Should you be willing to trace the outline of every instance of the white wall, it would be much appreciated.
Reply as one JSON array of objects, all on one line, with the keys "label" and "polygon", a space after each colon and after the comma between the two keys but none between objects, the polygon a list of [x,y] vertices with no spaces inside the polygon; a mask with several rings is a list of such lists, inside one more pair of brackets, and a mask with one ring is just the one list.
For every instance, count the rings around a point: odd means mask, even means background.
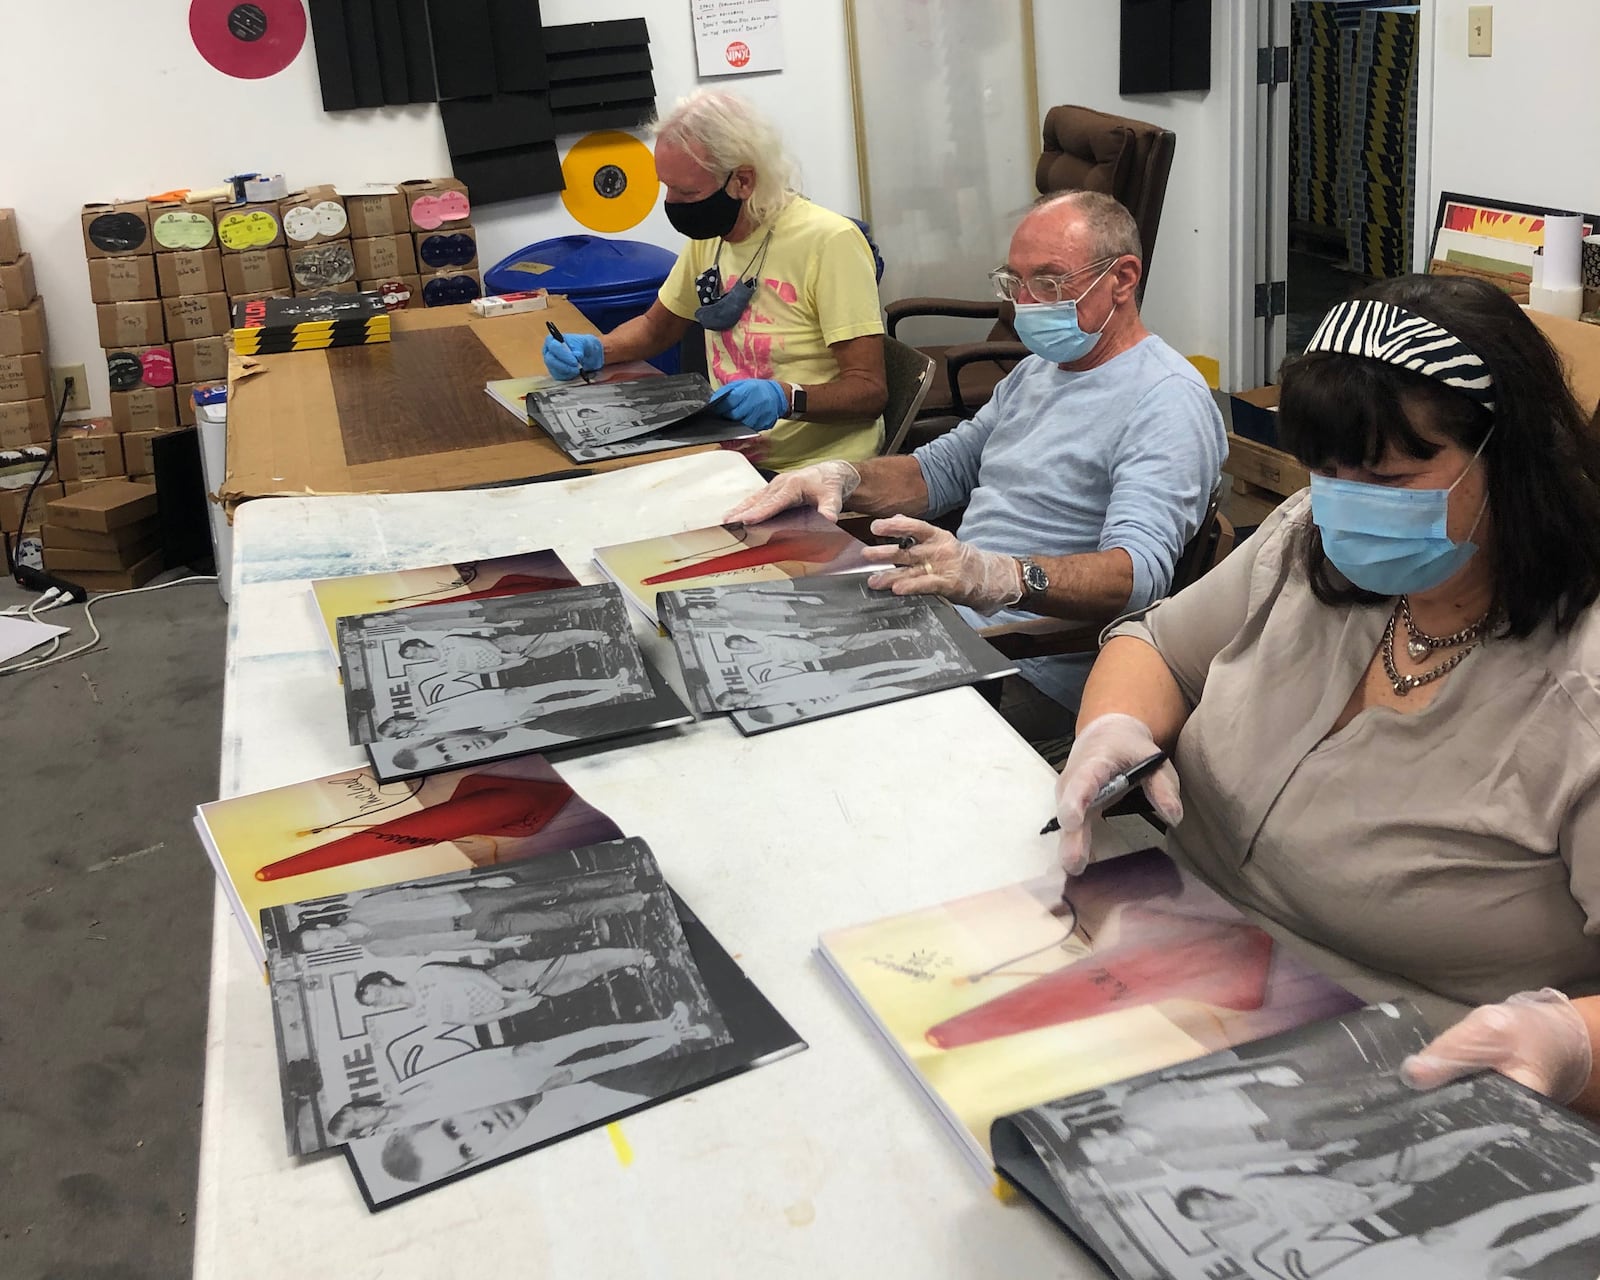
[{"label": "white wall", "polygon": [[1591,0],[1515,0],[1494,5],[1492,57],[1468,58],[1467,0],[1437,0],[1430,191],[1418,195],[1418,242],[1425,247],[1431,239],[1439,191],[1448,191],[1600,213],[1600,146],[1593,134],[1596,53],[1600,50],[1600,5]]},{"label": "white wall", "polygon": [[1035,5],[1039,98],[1042,113],[1057,104],[1077,104],[1161,125],[1176,132],[1176,148],[1143,310],[1145,323],[1184,354],[1205,354],[1228,365],[1228,180],[1231,119],[1228,43],[1230,0],[1213,5],[1211,90],[1123,97],[1118,93],[1120,21],[1119,0],[1046,0]]},{"label": "white wall", "polygon": [[[0,155],[0,206],[13,206],[46,303],[53,364],[85,363],[97,413],[107,411],[105,375],[89,294],[78,211],[84,202],[210,185],[240,171],[283,172],[293,188],[318,182],[391,181],[450,173],[437,107],[425,106],[333,113],[322,112],[311,40],[293,65],[274,77],[252,83],[215,72],[195,51],[187,31],[188,0],[145,0],[133,20],[121,0],[33,3],[11,0],[5,6],[3,42],[9,67],[26,67],[25,75],[0,77],[0,119],[8,127]],[[746,94],[779,122],[800,164],[807,194],[842,213],[858,213],[858,193],[842,0],[791,0],[785,7],[786,68],[782,73],[720,79],[718,83]],[[664,108],[697,84],[689,0],[543,0],[541,11],[546,24],[645,16],[649,24],[658,102]],[[486,265],[537,239],[584,231],[555,195],[483,208],[474,214]],[[658,210],[626,235],[675,247],[682,243]]]}]

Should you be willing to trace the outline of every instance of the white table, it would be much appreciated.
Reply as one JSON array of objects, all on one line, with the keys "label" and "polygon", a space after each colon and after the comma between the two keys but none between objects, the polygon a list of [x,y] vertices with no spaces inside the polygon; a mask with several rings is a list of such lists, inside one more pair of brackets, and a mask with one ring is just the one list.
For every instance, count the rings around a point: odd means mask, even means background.
[{"label": "white table", "polygon": [[[653,847],[666,876],[812,1047],[805,1052],[622,1121],[630,1162],[604,1129],[582,1135],[371,1216],[339,1156],[296,1162],[285,1154],[268,994],[221,896],[217,897],[194,1273],[205,1280],[336,1276],[341,1280],[462,1277],[955,1276],[1101,1277],[1100,1269],[1029,1207],[1002,1204],[976,1178],[930,1106],[812,953],[820,931],[990,888],[1048,868],[1052,843],[1035,832],[1050,808],[1052,771],[972,690],[955,690],[746,739],[719,717],[647,745],[596,750],[561,765],[579,792]],[[554,547],[583,580],[596,581],[593,546],[707,525],[760,482],[743,458],[720,451],[578,480],[491,491],[270,500],[238,511],[223,731],[221,793],[230,797],[356,766],[365,755],[348,745],[334,664],[310,604],[309,578]],[[677,675],[666,645],[640,624],[640,640],[665,674]],[[1123,827],[1103,838],[1106,849],[1135,848],[1140,831]]]}]

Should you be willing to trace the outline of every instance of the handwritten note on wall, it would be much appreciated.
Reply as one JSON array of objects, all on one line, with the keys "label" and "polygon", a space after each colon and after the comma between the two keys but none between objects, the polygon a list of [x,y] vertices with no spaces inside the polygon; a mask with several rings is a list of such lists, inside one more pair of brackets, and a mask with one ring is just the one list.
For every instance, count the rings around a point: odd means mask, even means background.
[{"label": "handwritten note on wall", "polygon": [[775,71],[783,69],[783,46],[780,0],[691,0],[699,73],[702,78]]}]

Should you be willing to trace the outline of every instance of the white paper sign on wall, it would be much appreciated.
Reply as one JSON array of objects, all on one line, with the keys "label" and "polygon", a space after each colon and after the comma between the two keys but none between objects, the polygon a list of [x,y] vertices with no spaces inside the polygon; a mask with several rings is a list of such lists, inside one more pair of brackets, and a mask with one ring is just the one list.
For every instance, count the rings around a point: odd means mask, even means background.
[{"label": "white paper sign on wall", "polygon": [[691,0],[699,75],[703,78],[777,71],[783,69],[783,45],[780,0]]}]

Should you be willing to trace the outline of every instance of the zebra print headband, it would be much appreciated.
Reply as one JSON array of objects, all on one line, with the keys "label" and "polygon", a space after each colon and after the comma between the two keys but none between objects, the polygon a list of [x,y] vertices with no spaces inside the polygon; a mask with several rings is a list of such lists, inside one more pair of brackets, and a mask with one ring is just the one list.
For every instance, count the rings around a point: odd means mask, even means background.
[{"label": "zebra print headband", "polygon": [[1493,381],[1483,360],[1453,335],[1435,323],[1393,304],[1375,300],[1351,300],[1338,304],[1322,319],[1305,352],[1330,352],[1366,357],[1417,372],[1463,393],[1491,412],[1495,409]]}]

